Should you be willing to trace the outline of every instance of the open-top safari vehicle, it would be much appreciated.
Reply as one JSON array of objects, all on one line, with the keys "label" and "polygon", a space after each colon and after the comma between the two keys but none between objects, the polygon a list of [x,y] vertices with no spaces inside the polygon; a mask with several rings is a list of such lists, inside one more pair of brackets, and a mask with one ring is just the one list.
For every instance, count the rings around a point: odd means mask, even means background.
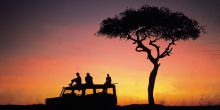
[{"label": "open-top safari vehicle", "polygon": [[115,84],[106,85],[102,84],[97,84],[91,85],[89,86],[85,84],[80,84],[82,85],[77,85],[70,87],[63,87],[59,97],[51,98],[47,98],[46,101],[46,105],[52,107],[67,107],[83,109],[83,108],[98,109],[114,108],[117,104],[117,102],[116,89]]}]

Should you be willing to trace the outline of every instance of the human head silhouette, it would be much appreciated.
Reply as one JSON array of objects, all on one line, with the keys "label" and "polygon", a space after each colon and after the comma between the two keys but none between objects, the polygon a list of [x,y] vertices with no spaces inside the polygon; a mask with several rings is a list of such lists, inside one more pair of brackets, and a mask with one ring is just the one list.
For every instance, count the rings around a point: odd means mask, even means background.
[{"label": "human head silhouette", "polygon": [[107,74],[107,77],[109,77],[109,74]]},{"label": "human head silhouette", "polygon": [[87,76],[90,76],[90,73],[87,73]]},{"label": "human head silhouette", "polygon": [[76,76],[79,76],[79,73],[77,71]]}]

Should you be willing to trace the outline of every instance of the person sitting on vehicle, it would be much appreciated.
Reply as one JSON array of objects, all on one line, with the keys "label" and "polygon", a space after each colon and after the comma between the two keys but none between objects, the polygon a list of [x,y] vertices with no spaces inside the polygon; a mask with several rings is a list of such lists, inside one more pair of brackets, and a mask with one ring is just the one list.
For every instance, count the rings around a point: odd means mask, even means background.
[{"label": "person sitting on vehicle", "polygon": [[86,77],[85,78],[86,85],[90,86],[93,85],[93,79],[91,75],[89,74],[91,73],[87,73]]},{"label": "person sitting on vehicle", "polygon": [[70,82],[69,86],[74,86],[72,85],[75,81],[75,85],[81,85],[82,84],[81,79],[81,78],[78,72],[76,74],[77,77],[71,80],[71,84]]},{"label": "person sitting on vehicle", "polygon": [[107,74],[106,81],[104,85],[111,85],[111,81],[112,81],[110,76],[108,75],[110,74]]},{"label": "person sitting on vehicle", "polygon": [[107,86],[110,85],[111,85],[111,81],[112,81],[110,76],[108,75],[110,74],[107,74],[106,81],[104,84],[104,87],[102,92],[105,93],[107,93]]}]

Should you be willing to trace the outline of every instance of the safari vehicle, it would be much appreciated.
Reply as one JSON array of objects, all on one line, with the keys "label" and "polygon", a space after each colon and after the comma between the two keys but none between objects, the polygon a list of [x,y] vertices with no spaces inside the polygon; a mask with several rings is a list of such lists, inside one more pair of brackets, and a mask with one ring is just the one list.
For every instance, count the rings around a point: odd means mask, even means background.
[{"label": "safari vehicle", "polygon": [[96,84],[88,86],[88,85],[83,84],[81,85],[77,85],[70,87],[63,87],[59,97],[51,98],[47,98],[46,101],[46,105],[52,107],[50,106],[57,107],[69,107],[82,109],[85,108],[96,109],[113,108],[117,105],[117,101],[116,90],[115,84],[107,85],[100,84]]}]

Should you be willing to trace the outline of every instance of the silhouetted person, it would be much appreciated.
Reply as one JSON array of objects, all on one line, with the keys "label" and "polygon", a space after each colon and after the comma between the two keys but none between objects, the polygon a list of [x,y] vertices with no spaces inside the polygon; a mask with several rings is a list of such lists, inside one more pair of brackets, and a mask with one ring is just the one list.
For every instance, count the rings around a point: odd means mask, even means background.
[{"label": "silhouetted person", "polygon": [[109,75],[108,73],[107,75],[105,85],[111,85],[111,81],[112,81],[110,76]]},{"label": "silhouetted person", "polygon": [[111,85],[111,81],[112,81],[110,76],[108,75],[110,74],[107,74],[106,81],[104,84],[103,93],[107,93],[107,86],[110,85]]},{"label": "silhouetted person", "polygon": [[86,85],[90,85],[89,86],[93,85],[93,78],[92,77],[88,72],[85,78]]},{"label": "silhouetted person", "polygon": [[76,74],[77,77],[71,80],[71,84],[70,82],[69,86],[73,86],[72,85],[75,81],[75,85],[81,85],[82,84],[81,79],[81,78],[78,72]]}]

